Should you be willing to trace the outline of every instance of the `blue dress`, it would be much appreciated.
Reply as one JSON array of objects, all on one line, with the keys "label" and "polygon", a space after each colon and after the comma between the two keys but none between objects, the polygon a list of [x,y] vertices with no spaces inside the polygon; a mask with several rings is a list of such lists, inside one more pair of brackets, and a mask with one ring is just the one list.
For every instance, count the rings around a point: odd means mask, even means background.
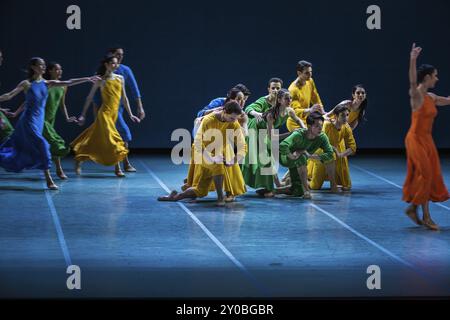
[{"label": "blue dress", "polygon": [[48,88],[44,80],[39,82],[32,82],[26,94],[25,107],[12,135],[0,146],[0,167],[2,167],[7,171],[16,172],[20,172],[25,169],[35,169],[46,170],[51,167],[51,159],[50,146],[42,134],[44,125],[46,100],[48,96]]},{"label": "blue dress", "polygon": [[[125,83],[129,90],[131,90],[131,97],[135,100],[142,97],[141,96],[136,80],[132,71],[128,66],[121,64],[118,68],[114,73],[124,76]],[[128,143],[132,140],[131,132],[127,124],[124,119],[123,115],[124,107],[122,100],[121,100],[119,108],[118,119],[117,117],[116,128],[124,141]],[[94,101],[99,107],[102,103],[100,94],[98,90],[94,98]]]}]

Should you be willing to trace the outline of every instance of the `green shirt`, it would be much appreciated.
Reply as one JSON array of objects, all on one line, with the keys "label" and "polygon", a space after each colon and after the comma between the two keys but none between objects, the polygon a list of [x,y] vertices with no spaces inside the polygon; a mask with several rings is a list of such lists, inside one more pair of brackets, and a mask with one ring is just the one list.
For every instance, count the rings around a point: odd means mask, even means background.
[{"label": "green shirt", "polygon": [[320,161],[324,163],[330,162],[334,159],[333,155],[334,151],[331,146],[328,138],[324,132],[320,133],[317,137],[312,140],[307,138],[307,129],[298,129],[291,134],[288,138],[281,142],[279,147],[280,153],[280,163],[284,166],[290,168],[306,165],[308,159],[306,155],[302,154],[298,159],[294,160],[289,159],[287,155],[298,150],[305,150],[312,155],[317,149],[321,148],[324,152],[320,156]]}]

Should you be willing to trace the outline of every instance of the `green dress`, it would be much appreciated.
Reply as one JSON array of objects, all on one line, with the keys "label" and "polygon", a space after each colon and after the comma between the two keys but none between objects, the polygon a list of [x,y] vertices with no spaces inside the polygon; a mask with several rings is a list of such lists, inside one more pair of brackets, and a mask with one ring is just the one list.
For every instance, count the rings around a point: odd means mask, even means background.
[{"label": "green dress", "polygon": [[61,102],[65,92],[65,87],[53,87],[48,90],[48,97],[46,105],[44,126],[43,135],[50,145],[50,150],[53,157],[64,157],[70,152],[70,148],[61,137],[55,130],[54,125],[57,112],[61,104]]},{"label": "green dress", "polygon": [[[246,142],[248,147],[248,152],[241,166],[242,173],[246,184],[251,187],[257,189],[262,188],[270,191],[274,191],[274,176],[276,173],[273,166],[274,162],[271,151],[271,141],[267,133],[267,124],[265,121],[257,122],[255,118],[250,118],[248,124],[249,133],[246,138]],[[284,116],[279,116],[275,121],[273,126],[275,130],[279,128],[288,120],[288,113]],[[260,141],[259,130],[263,130],[265,140],[262,144]]]},{"label": "green dress", "polygon": [[0,112],[0,117],[1,119],[0,124],[1,122],[0,131],[0,143],[4,142],[9,136],[13,133],[14,129],[10,122],[6,116],[1,110]]},{"label": "green dress", "polygon": [[321,163],[327,163],[334,160],[334,152],[328,138],[324,132],[320,133],[315,139],[311,140],[307,138],[307,129],[298,129],[282,142],[280,144],[280,164],[290,169],[289,170],[291,178],[291,190],[293,195],[300,196],[304,193],[300,177],[297,170],[297,167],[306,166],[308,159],[304,153],[297,160],[292,160],[287,157],[288,154],[298,150],[305,150],[310,154],[312,154],[320,148],[324,152],[319,155]]}]

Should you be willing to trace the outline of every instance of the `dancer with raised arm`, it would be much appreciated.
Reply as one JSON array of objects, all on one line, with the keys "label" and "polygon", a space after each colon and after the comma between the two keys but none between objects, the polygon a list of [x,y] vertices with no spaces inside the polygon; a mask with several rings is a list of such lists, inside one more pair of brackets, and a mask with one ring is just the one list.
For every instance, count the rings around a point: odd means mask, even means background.
[{"label": "dancer with raised arm", "polygon": [[[407,175],[403,187],[403,200],[410,204],[406,210],[406,213],[413,222],[419,225],[423,225],[432,230],[439,230],[438,225],[432,220],[429,208],[429,202],[444,202],[450,198],[449,193],[445,185],[441,171],[439,155],[433,140],[432,134],[433,122],[437,114],[437,110],[436,106],[443,106],[450,105],[450,97],[442,97],[427,91],[434,88],[438,80],[438,73],[436,68],[427,64],[423,64],[416,70],[417,59],[423,48],[417,47],[414,42],[410,55],[409,77],[410,85],[409,94],[412,113],[412,119],[410,128],[405,139],[405,143],[407,156]],[[418,217],[418,207],[421,206],[423,215],[422,220]]]}]

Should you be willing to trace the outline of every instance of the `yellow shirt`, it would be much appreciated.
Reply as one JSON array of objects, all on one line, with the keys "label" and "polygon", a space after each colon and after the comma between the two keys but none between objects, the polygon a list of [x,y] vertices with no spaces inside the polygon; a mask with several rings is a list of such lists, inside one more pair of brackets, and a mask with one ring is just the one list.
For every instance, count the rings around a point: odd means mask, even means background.
[{"label": "yellow shirt", "polygon": [[[307,115],[303,111],[311,106],[315,104],[322,104],[322,102],[313,79],[312,78],[306,82],[304,86],[300,87],[299,86],[296,79],[289,87],[289,91],[291,95],[292,99],[291,107],[293,108],[299,118],[305,122]],[[289,131],[293,131],[299,127],[292,118],[288,118],[287,125]]]}]

